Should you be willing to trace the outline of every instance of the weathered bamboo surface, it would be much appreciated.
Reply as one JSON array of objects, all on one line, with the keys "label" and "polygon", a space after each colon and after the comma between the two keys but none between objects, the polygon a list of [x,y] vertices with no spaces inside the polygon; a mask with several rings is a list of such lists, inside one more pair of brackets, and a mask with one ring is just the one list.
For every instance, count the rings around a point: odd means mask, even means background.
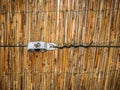
[{"label": "weathered bamboo surface", "polygon": [[[59,45],[76,44],[84,43],[88,43],[93,39],[94,44],[117,45],[120,41],[120,0],[0,0],[0,45],[24,45],[31,41],[38,41],[53,42]],[[120,48],[74,48],[51,51],[43,52],[45,53],[39,52],[33,53],[27,51],[27,47],[0,47],[0,90],[120,90]]]}]

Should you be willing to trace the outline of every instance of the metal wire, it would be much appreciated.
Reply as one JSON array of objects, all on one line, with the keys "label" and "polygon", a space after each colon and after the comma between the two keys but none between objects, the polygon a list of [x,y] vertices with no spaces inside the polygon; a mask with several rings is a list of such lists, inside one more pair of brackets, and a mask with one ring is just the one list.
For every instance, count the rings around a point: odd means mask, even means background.
[{"label": "metal wire", "polygon": [[110,10],[111,11],[113,11],[120,10],[120,8],[115,8],[111,9],[100,9],[102,10],[99,9],[95,10],[91,9],[79,10],[60,10],[56,11],[58,10],[54,11],[38,11],[40,10],[36,11],[31,10],[33,11],[11,11],[13,12],[9,11],[2,11],[0,14],[4,14],[13,13],[31,13],[36,12],[37,13],[41,13],[54,12],[82,12],[87,11],[87,12],[91,11],[95,12],[100,11],[102,12]]},{"label": "metal wire", "polygon": [[70,47],[76,48],[80,47],[87,48],[93,47],[100,48],[100,47],[105,48],[120,48],[120,45],[113,45],[115,46],[111,45],[92,45],[93,41],[90,41],[92,42],[87,45],[82,44],[78,45],[72,45],[74,44],[60,46],[54,46],[52,47],[60,49],[67,48],[72,48]]},{"label": "metal wire", "polygon": [[73,44],[61,46],[52,46],[55,48],[61,49],[65,48],[69,48],[74,47],[75,48],[82,47],[86,48],[90,47],[93,42],[93,40],[89,45],[85,45],[79,44],[81,45],[73,45]]},{"label": "metal wire", "polygon": [[78,75],[87,74],[95,74],[93,73],[100,74],[108,74],[112,72],[119,72],[120,70],[120,69],[113,69],[115,70],[103,71],[97,71],[85,72],[87,71],[79,72],[59,72],[61,71],[55,72],[47,72],[33,71],[28,71],[26,70],[22,72],[4,72],[5,75],[14,73],[15,74],[19,74],[28,73],[31,74],[29,73],[34,74],[49,74],[47,73],[52,74],[50,73],[56,74],[54,73],[59,74],[80,74]]},{"label": "metal wire", "polygon": [[70,47],[76,48],[80,47],[87,48],[93,47],[100,48],[120,48],[120,46],[116,46],[115,44],[115,46],[107,45],[91,45],[87,46],[83,45],[72,45],[72,44],[68,46],[64,45],[66,46],[54,46],[54,48],[62,49],[67,48],[72,48]]},{"label": "metal wire", "polygon": [[0,47],[27,47],[27,45],[0,45]]},{"label": "metal wire", "polygon": [[[81,47],[86,48],[91,48],[89,47],[94,48],[120,48],[120,45],[96,45],[98,44],[94,45],[96,44],[92,45],[93,43],[93,41],[90,42],[90,43],[86,45],[87,44],[76,44],[78,45],[74,44],[67,45],[59,46],[53,46],[53,48],[63,49],[66,48],[72,48],[70,47],[77,48]],[[0,47],[27,47],[27,45],[0,45]]]}]

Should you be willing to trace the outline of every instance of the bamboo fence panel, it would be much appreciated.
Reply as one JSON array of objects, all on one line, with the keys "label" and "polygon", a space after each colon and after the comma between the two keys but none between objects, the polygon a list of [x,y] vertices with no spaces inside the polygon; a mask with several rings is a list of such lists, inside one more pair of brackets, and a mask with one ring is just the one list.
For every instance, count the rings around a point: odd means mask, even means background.
[{"label": "bamboo fence panel", "polygon": [[[115,45],[120,44],[120,1],[118,0],[0,0],[0,45],[25,45],[29,43],[27,42],[34,41],[38,41],[53,42],[60,46],[65,45],[74,44],[89,43],[92,39],[95,44],[106,45]],[[120,49],[118,48],[74,48],[56,49],[55,51],[39,52],[28,52],[26,47],[0,47],[0,90],[120,90]]]}]

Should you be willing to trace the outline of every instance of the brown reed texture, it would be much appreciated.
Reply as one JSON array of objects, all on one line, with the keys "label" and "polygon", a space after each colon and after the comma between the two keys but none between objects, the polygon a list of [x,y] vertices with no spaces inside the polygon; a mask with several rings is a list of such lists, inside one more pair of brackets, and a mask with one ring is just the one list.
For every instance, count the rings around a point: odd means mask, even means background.
[{"label": "brown reed texture", "polygon": [[[40,41],[51,42],[55,43],[60,46],[63,45],[72,44],[89,43],[92,39],[94,43],[100,43],[110,45],[112,44],[108,42],[115,42],[111,45],[117,45],[120,41],[120,0],[0,0],[0,45],[15,45],[19,44],[24,45],[31,41]],[[43,53],[41,52],[28,52],[26,47],[0,47],[0,90],[120,90],[120,48],[97,48],[93,47],[85,49],[86,48],[78,48],[60,49],[62,50],[57,49],[54,51],[48,51]]]}]

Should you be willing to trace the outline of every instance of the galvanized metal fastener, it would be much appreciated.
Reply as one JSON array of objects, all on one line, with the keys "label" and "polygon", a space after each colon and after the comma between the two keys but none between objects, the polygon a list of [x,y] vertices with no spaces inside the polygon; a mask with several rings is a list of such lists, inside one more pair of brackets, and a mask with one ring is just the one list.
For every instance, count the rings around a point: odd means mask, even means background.
[{"label": "galvanized metal fastener", "polygon": [[40,41],[36,42],[29,42],[28,45],[28,51],[33,51],[33,52],[37,51],[44,52],[49,50],[53,50],[57,49],[53,47],[58,45],[54,44],[55,43],[48,43]]}]

